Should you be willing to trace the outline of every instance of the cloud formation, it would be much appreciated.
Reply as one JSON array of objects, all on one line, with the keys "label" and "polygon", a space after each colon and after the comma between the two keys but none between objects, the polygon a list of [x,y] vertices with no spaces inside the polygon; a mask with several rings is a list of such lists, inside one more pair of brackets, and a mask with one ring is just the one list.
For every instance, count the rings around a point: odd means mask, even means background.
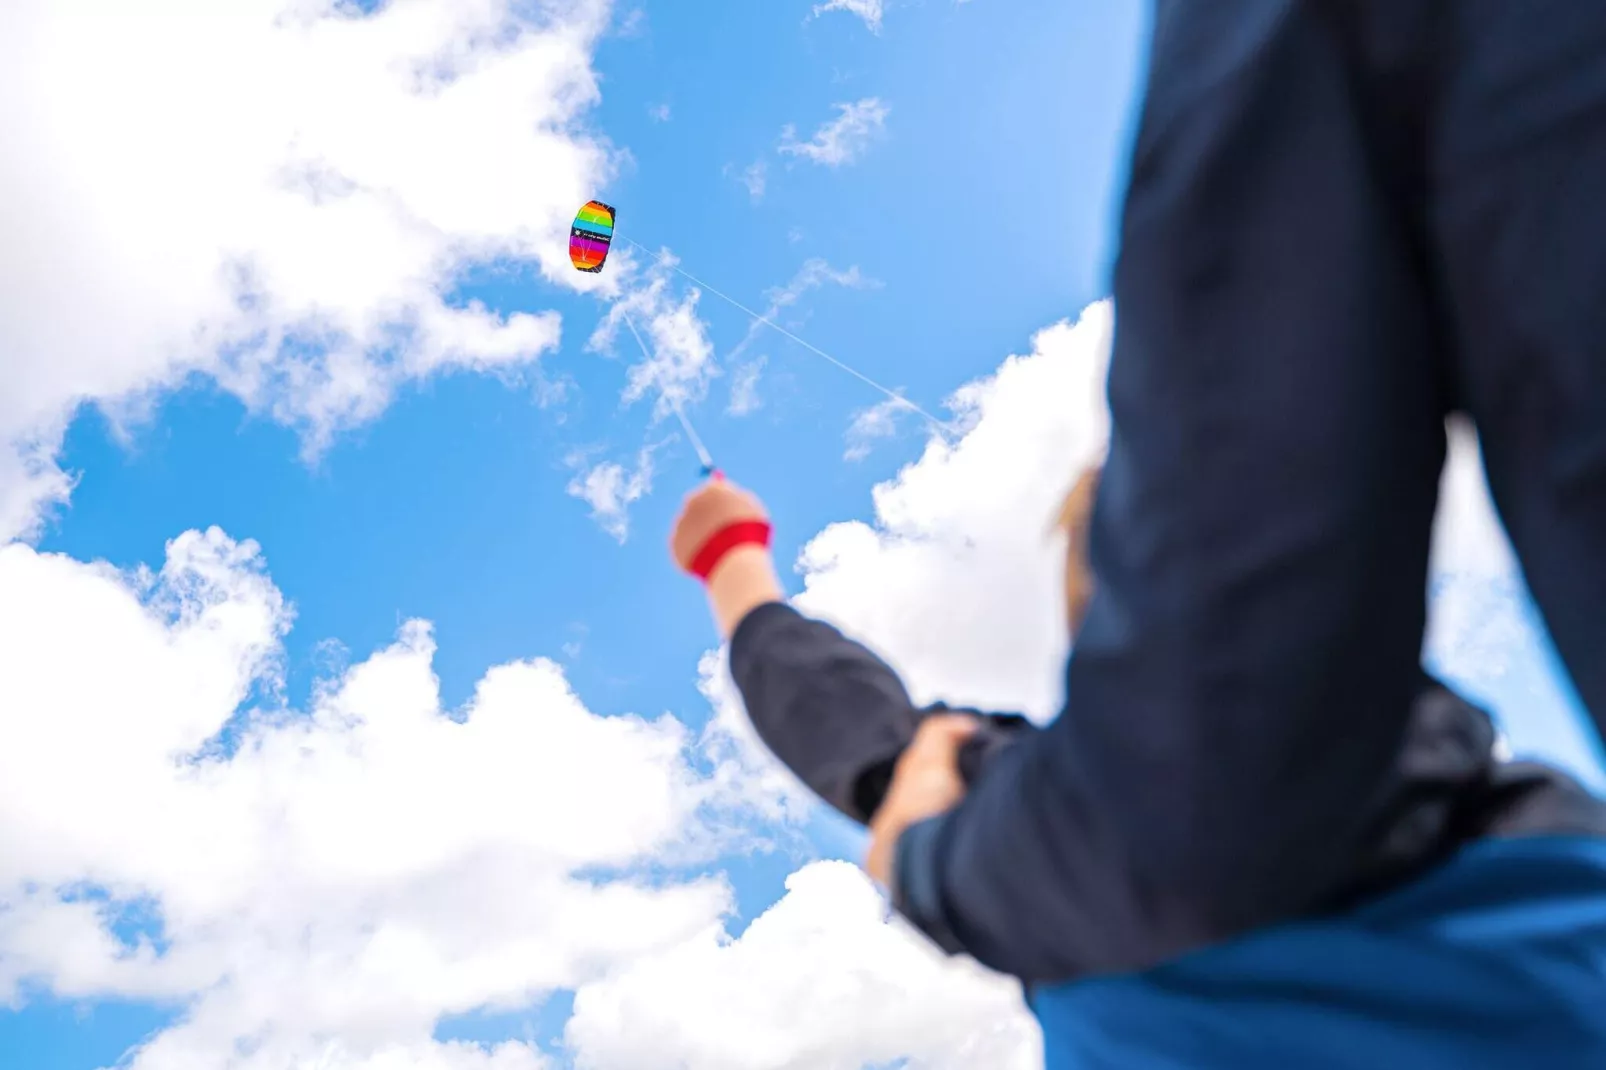
[{"label": "cloud formation", "polygon": [[764,404],[758,392],[758,381],[768,361],[767,356],[761,355],[754,359],[738,365],[732,375],[729,401],[726,411],[731,416],[744,416],[756,411]]},{"label": "cloud formation", "polygon": [[785,896],[736,937],[720,926],[660,954],[640,957],[624,969],[579,989],[565,1037],[582,1068],[648,1070],[855,1070],[868,1066],[905,1066],[913,1070],[1028,1070],[1042,1065],[1041,1037],[1021,1012],[1018,986],[969,964],[951,962],[887,909],[883,899],[857,866],[828,860],[806,866],[787,878]]},{"label": "cloud formation", "polygon": [[884,8],[884,0],[827,0],[827,2],[814,6],[810,17],[818,17],[823,14],[834,11],[841,11],[860,17],[872,34],[879,34],[882,27]]},{"label": "cloud formation", "polygon": [[589,339],[587,348],[599,352],[616,352],[621,346],[631,359],[622,400],[628,406],[650,396],[655,399],[654,419],[664,419],[673,413],[672,400],[689,405],[705,398],[710,381],[720,374],[706,323],[696,314],[702,291],[692,287],[680,293],[675,287],[674,268],[680,262],[665,249],[640,272],[627,256],[619,273],[621,291]]},{"label": "cloud formation", "polygon": [[842,459],[849,461],[858,461],[868,457],[876,441],[893,437],[897,431],[897,420],[900,415],[911,411],[907,403],[895,398],[889,398],[854,413],[846,434],[847,446]]},{"label": "cloud formation", "polygon": [[872,97],[853,102],[836,104],[837,117],[821,125],[808,141],[798,141],[794,124],[789,124],[783,128],[777,152],[803,158],[814,163],[834,168],[849,164],[859,159],[871,143],[883,133],[890,108],[877,98]]},{"label": "cloud formation", "polygon": [[[731,891],[721,878],[616,876],[646,863],[686,865],[710,858],[740,830],[741,784],[672,717],[598,716],[583,707],[555,663],[540,658],[491,669],[462,711],[443,711],[431,665],[435,645],[426,622],[405,623],[393,644],[322,684],[304,712],[271,703],[291,614],[254,547],[211,529],[174,539],[161,572],[124,574],[13,544],[0,549],[0,833],[0,1003],[31,981],[67,999],[127,998],[178,1002],[186,1013],[136,1054],[132,1070],[398,1066],[529,1069],[546,1063],[521,1043],[496,1053],[432,1043],[437,1018],[481,1007],[518,1007],[698,937],[731,910]],[[112,931],[134,909],[155,921],[155,932],[125,944]]]},{"label": "cloud formation", "polygon": [[199,17],[187,0],[162,0],[112,9],[94,0],[20,0],[7,4],[0,40],[0,94],[29,104],[0,114],[0,215],[8,239],[0,260],[0,540],[34,529],[44,508],[67,497],[72,482],[54,463],[65,429],[80,405],[97,403],[120,422],[139,417],[152,397],[193,375],[204,376],[260,414],[299,429],[311,454],[341,430],[373,418],[402,385],[456,370],[509,374],[557,346],[560,326],[555,313],[502,313],[451,298],[457,279],[469,265],[502,259],[530,262],[561,286],[597,285],[568,268],[563,241],[574,209],[610,170],[610,149],[580,123],[599,96],[590,53],[607,24],[607,0],[568,0],[536,9],[508,0],[395,0],[366,15],[338,0],[237,0]]},{"label": "cloud formation", "polygon": [[1030,713],[1042,720],[1057,711],[1065,640],[1059,571],[1064,549],[1047,531],[1057,505],[1083,465],[1099,456],[1109,430],[1103,391],[1114,314],[1107,302],[1088,307],[1076,322],[1064,321],[1036,333],[1029,354],[1008,357],[994,374],[961,387],[948,401],[962,435],[952,446],[933,436],[919,459],[873,490],[874,520],[829,525],[806,544],[797,563],[805,584],[798,605],[843,626],[891,658],[924,702],[941,698]]},{"label": "cloud formation", "polygon": [[587,503],[591,508],[593,517],[605,531],[622,544],[626,541],[629,529],[629,507],[650,493],[654,474],[652,449],[642,449],[634,466],[629,468],[619,462],[609,461],[588,465],[582,456],[571,457],[571,463],[579,469],[567,487],[567,493]]},{"label": "cloud formation", "polygon": [[[735,178],[748,192],[751,200],[756,202],[762,199],[767,188],[768,163],[761,159],[755,161],[740,171],[735,173]],[[728,167],[726,173],[731,173]]]},{"label": "cloud formation", "polygon": [[[768,289],[765,293],[767,304],[761,315],[762,319],[777,323],[782,313],[794,307],[806,294],[829,284],[854,289],[876,289],[882,284],[877,280],[864,276],[857,266],[853,265],[844,270],[833,268],[825,258],[813,257],[804,262],[785,285]],[[730,351],[729,359],[740,357],[759,335],[772,329],[757,320],[751,320],[742,340]]]}]

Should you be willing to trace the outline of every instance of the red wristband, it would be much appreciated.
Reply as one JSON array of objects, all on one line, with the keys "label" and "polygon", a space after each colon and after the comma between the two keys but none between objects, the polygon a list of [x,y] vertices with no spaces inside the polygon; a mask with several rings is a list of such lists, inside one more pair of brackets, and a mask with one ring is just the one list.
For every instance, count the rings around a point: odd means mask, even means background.
[{"label": "red wristband", "polygon": [[743,545],[769,546],[772,529],[770,523],[764,520],[747,520],[734,522],[714,533],[697,552],[689,568],[690,572],[701,580],[707,581],[712,572],[728,553]]}]

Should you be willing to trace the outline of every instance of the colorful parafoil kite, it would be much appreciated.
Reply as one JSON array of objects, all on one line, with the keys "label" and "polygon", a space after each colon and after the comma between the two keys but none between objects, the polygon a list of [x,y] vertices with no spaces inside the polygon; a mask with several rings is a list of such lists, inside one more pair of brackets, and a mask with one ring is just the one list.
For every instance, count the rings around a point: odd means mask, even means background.
[{"label": "colorful parafoil kite", "polygon": [[611,243],[615,218],[615,209],[608,205],[594,200],[586,203],[579,211],[572,226],[569,247],[571,261],[577,270],[595,273],[600,272],[606,260]]}]

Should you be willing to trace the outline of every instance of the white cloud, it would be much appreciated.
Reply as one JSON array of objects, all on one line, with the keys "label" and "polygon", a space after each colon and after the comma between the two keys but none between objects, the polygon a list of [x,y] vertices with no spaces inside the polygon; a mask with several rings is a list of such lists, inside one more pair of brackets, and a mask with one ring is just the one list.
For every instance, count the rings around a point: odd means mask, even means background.
[{"label": "white cloud", "polygon": [[567,630],[575,636],[561,645],[561,652],[571,661],[578,660],[583,651],[585,640],[590,630],[588,626],[582,623],[571,623]]},{"label": "white cloud", "polygon": [[[747,189],[751,199],[755,202],[762,199],[766,191],[768,166],[766,161],[761,159],[753,162],[736,174],[736,180]],[[726,168],[727,174],[731,173],[730,168]]]},{"label": "white cloud", "polygon": [[758,410],[762,404],[758,391],[758,381],[767,362],[767,357],[761,356],[755,359],[739,365],[733,374],[727,413],[733,416],[744,416]]},{"label": "white cloud", "polygon": [[[675,405],[689,408],[706,397],[711,381],[721,374],[705,322],[696,314],[702,292],[694,287],[680,293],[673,284],[676,259],[667,252],[649,257],[644,271],[629,257],[622,257],[617,277],[617,293],[587,344],[590,350],[615,353],[621,346],[635,361],[628,368],[622,401],[627,407],[651,395],[654,399],[653,424],[673,416]],[[582,456],[569,460],[584,470],[568,488],[569,493],[592,504],[594,517],[621,542],[626,538],[628,507],[651,491],[653,445],[643,449],[633,470],[611,461],[585,470]]]},{"label": "white cloud", "polygon": [[1449,441],[1447,462],[1441,479],[1439,509],[1435,527],[1432,551],[1433,571],[1440,573],[1466,573],[1492,577],[1511,575],[1517,568],[1515,556],[1488,492],[1476,432],[1468,421],[1458,416],[1448,424]]},{"label": "white cloud", "polygon": [[857,461],[866,458],[872,450],[875,442],[896,435],[898,415],[912,411],[906,402],[893,397],[855,412],[846,435],[848,445],[844,453],[844,460]]},{"label": "white cloud", "polygon": [[648,111],[649,117],[657,122],[666,122],[670,120],[671,116],[671,106],[667,103],[660,103],[649,106]]},{"label": "white cloud", "polygon": [[515,1040],[487,1047],[467,1042],[438,1043],[427,1038],[408,1043],[392,1043],[370,1050],[354,1047],[339,1040],[289,1041],[273,1037],[244,1044],[227,1064],[217,1062],[218,1052],[209,1046],[187,1046],[185,1035],[172,1031],[157,1038],[130,1070],[159,1067],[163,1070],[285,1070],[557,1070],[557,1064],[539,1049]]},{"label": "white cloud", "polygon": [[654,473],[651,449],[644,449],[638,456],[636,463],[630,470],[618,462],[609,461],[587,466],[581,456],[570,460],[581,469],[567,486],[567,493],[590,504],[593,518],[611,535],[621,543],[625,542],[629,531],[628,515],[629,507],[650,492]]},{"label": "white cloud", "polygon": [[1520,604],[1525,595],[1514,555],[1488,494],[1475,431],[1462,419],[1450,424],[1449,456],[1440,482],[1440,501],[1431,554],[1435,590],[1429,631],[1425,645],[1432,659],[1458,668],[1469,679],[1498,677],[1509,668],[1511,654],[1521,646],[1525,629],[1520,618]]},{"label": "white cloud", "polygon": [[[488,671],[465,708],[450,717],[440,706],[429,626],[408,622],[394,643],[321,686],[306,712],[256,706],[251,695],[273,692],[290,612],[250,543],[235,543],[216,530],[175,539],[162,572],[126,574],[11,544],[0,555],[0,983],[0,1003],[32,981],[71,1001],[115,997],[180,1001],[186,1013],[137,1053],[131,1070],[277,1070],[318,1067],[358,1070],[537,1070],[545,1058],[518,1043],[492,1052],[430,1041],[436,1019],[480,1007],[515,1008],[696,938],[731,910],[731,891],[721,879],[602,877],[656,859],[686,865],[711,856],[739,825],[740,781],[723,760],[705,782],[691,762],[699,747],[678,720],[594,715],[579,702],[556,665],[541,658]],[[109,932],[115,908],[72,897],[84,884],[105,889],[116,904],[144,902],[160,921],[163,946],[122,944]],[[240,739],[232,754],[207,744],[232,722]]]},{"label": "white cloud", "polygon": [[589,55],[609,15],[606,0],[568,0],[533,11],[510,0],[394,0],[367,17],[334,0],[241,0],[200,10],[186,0],[109,7],[94,0],[19,0],[6,4],[0,36],[0,95],[31,103],[0,115],[0,219],[8,239],[0,257],[0,537],[25,533],[70,486],[54,462],[66,426],[79,404],[102,404],[116,417],[136,416],[153,395],[199,372],[260,412],[301,430],[310,453],[341,429],[374,417],[403,384],[454,370],[505,371],[527,365],[558,344],[555,313],[502,315],[446,297],[465,265],[504,257],[532,262],[558,284],[594,289],[604,285],[569,268],[563,242],[575,207],[597,189],[609,170],[608,148],[579,124],[599,94]]},{"label": "white cloud", "polygon": [[[621,291],[588,342],[589,349],[610,352],[620,347],[641,360],[631,365],[622,399],[627,406],[653,393],[657,398],[654,415],[657,420],[672,415],[671,396],[686,405],[705,398],[709,382],[719,374],[706,324],[696,315],[701,292],[694,287],[678,297],[671,281],[677,260],[667,251],[639,273],[629,261],[621,274]],[[640,333],[640,347],[630,326]]]},{"label": "white cloud", "polygon": [[[844,271],[835,269],[825,259],[816,257],[805,261],[784,286],[770,288],[765,294],[767,305],[760,317],[775,324],[783,312],[795,306],[805,294],[829,284],[856,289],[876,289],[882,284],[878,281],[863,275],[855,264]],[[731,361],[741,357],[759,335],[772,329],[754,318],[749,323],[743,338],[730,352],[726,359]]]},{"label": "white cloud", "polygon": [[820,127],[809,141],[801,142],[797,140],[795,127],[789,124],[783,128],[778,151],[784,154],[799,156],[818,164],[835,167],[854,162],[875,138],[883,133],[890,108],[874,97],[850,103],[839,103],[833,106],[841,113]]},{"label": "white cloud", "polygon": [[1474,430],[1461,419],[1451,423],[1449,457],[1441,482],[1438,521],[1434,531],[1430,622],[1425,644],[1425,660],[1465,693],[1496,711],[1512,753],[1550,761],[1571,769],[1598,790],[1606,790],[1605,759],[1582,706],[1552,651],[1506,534],[1490,499]]},{"label": "white cloud", "polygon": [[1009,357],[993,375],[962,387],[949,402],[966,434],[951,447],[933,438],[920,459],[874,490],[875,521],[833,524],[808,541],[799,560],[805,586],[798,605],[844,626],[891,657],[923,699],[947,698],[1047,717],[1057,710],[1065,641],[1059,574],[1063,547],[1046,533],[1057,504],[1083,465],[1098,456],[1108,432],[1103,388],[1113,316],[1108,303],[1092,305],[1076,323],[1064,322],[1037,332],[1029,355]]},{"label": "white cloud", "polygon": [[625,14],[618,24],[617,35],[624,38],[632,38],[641,36],[646,32],[648,17],[646,10],[642,8],[633,8]]},{"label": "white cloud", "polygon": [[662,954],[640,957],[618,972],[580,988],[565,1036],[582,1070],[849,1070],[897,1063],[913,1070],[968,1070],[975,1067],[1025,1070],[1043,1065],[1038,1030],[1020,1003],[1018,986],[972,966],[948,962],[923,939],[892,916],[867,878],[854,865],[820,861],[789,876],[786,895],[735,939],[719,925]]},{"label": "white cloud", "polygon": [[738,809],[754,809],[781,830],[804,822],[816,799],[798,779],[767,752],[747,716],[722,652],[707,652],[698,664],[698,686],[713,712],[700,743],[702,750],[721,763],[713,785],[720,794],[732,796]]},{"label": "white cloud", "polygon": [[872,33],[879,34],[881,29],[884,11],[884,0],[827,0],[827,2],[817,5],[813,8],[811,18],[833,11],[840,11],[852,14],[860,18]]}]

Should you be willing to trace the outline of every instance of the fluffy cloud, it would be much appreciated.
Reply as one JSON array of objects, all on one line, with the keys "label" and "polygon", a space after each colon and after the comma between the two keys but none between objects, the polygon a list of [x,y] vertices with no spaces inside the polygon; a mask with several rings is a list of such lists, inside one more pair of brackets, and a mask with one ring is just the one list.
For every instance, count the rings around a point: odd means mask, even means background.
[{"label": "fluffy cloud", "polygon": [[881,29],[884,10],[883,0],[827,0],[827,2],[814,6],[810,17],[816,17],[832,11],[842,11],[859,17],[872,33],[879,34]]},{"label": "fluffy cloud", "polygon": [[[615,352],[622,345],[634,358],[627,371],[622,403],[628,407],[650,396],[654,399],[653,424],[705,398],[712,380],[721,374],[707,327],[696,311],[702,294],[696,288],[678,292],[672,277],[678,261],[668,252],[650,257],[645,271],[627,254],[621,258],[617,293],[587,344],[596,352]],[[632,467],[613,460],[587,466],[583,458],[570,458],[581,469],[567,491],[591,505],[593,518],[611,535],[623,543],[627,535],[629,507],[652,490],[653,452],[660,443],[642,448]]]},{"label": "fluffy cloud", "polygon": [[872,97],[849,103],[839,103],[834,106],[840,114],[835,118],[821,125],[809,141],[798,141],[795,128],[790,124],[783,128],[778,151],[784,154],[801,157],[815,163],[831,167],[837,167],[854,162],[883,131],[891,109],[880,100]]},{"label": "fluffy cloud", "polygon": [[1475,432],[1459,420],[1451,425],[1450,454],[1441,483],[1439,516],[1434,535],[1430,617],[1425,654],[1427,663],[1472,697],[1494,709],[1512,753],[1551,761],[1570,768],[1598,790],[1606,790],[1606,756],[1554,653],[1489,496]]},{"label": "fluffy cloud", "polygon": [[634,960],[624,971],[580,988],[565,1038],[582,1070],[858,1070],[866,1066],[905,1066],[912,1070],[965,1070],[976,1067],[1025,1070],[1042,1064],[1040,1037],[1021,1011],[1018,986],[967,964],[949,962],[890,912],[861,870],[846,863],[820,861],[789,876],[786,895],[734,940],[724,927],[714,927],[667,952]]},{"label": "fluffy cloud", "polygon": [[908,405],[896,398],[890,398],[855,413],[846,434],[847,445],[843,460],[854,461],[862,460],[869,455],[875,442],[895,436],[898,428],[897,421],[898,416],[909,411]]},{"label": "fluffy cloud", "polygon": [[572,213],[610,168],[607,148],[578,124],[598,95],[589,55],[608,18],[607,0],[564,0],[532,7],[509,0],[395,0],[366,15],[342,0],[239,0],[220,6],[170,0],[119,6],[88,0],[14,0],[0,17],[0,96],[28,103],[0,114],[0,207],[7,239],[0,265],[0,539],[26,532],[71,486],[54,462],[65,428],[79,405],[98,402],[117,419],[136,418],[158,392],[193,374],[205,375],[261,413],[301,429],[312,453],[342,428],[372,418],[404,383],[455,370],[502,371],[524,367],[558,343],[559,319],[551,313],[506,315],[449,300],[455,281],[467,265],[506,257],[531,263],[566,286],[602,285],[567,268],[563,239]]},{"label": "fluffy cloud", "polygon": [[944,698],[1049,716],[1059,707],[1060,662],[1066,645],[1058,575],[1064,547],[1048,531],[1057,503],[1083,466],[1098,457],[1108,432],[1103,387],[1113,315],[1107,302],[1090,306],[1076,323],[1062,322],[1037,333],[1029,355],[1008,357],[993,375],[962,387],[948,403],[964,433],[953,446],[933,437],[920,460],[874,490],[875,521],[832,524],[808,542],[798,563],[805,582],[799,608],[834,621],[891,658],[923,701]]},{"label": "fluffy cloud", "polygon": [[609,461],[587,466],[581,458],[573,459],[580,470],[567,486],[567,493],[586,502],[591,508],[593,517],[606,532],[623,544],[629,534],[629,507],[650,492],[653,478],[653,455],[651,449],[643,449],[634,466],[628,469],[618,462]]},{"label": "fluffy cloud", "polygon": [[696,313],[702,292],[694,288],[680,294],[672,278],[679,261],[666,251],[653,257],[643,272],[627,257],[619,277],[626,281],[587,344],[593,351],[610,352],[621,346],[640,359],[630,366],[622,401],[629,406],[652,394],[656,399],[654,417],[661,420],[671,414],[673,403],[689,404],[705,398],[710,381],[720,374],[706,324]]},{"label": "fluffy cloud", "polygon": [[767,356],[762,355],[752,360],[737,365],[733,373],[727,410],[727,414],[733,416],[745,416],[757,411],[763,404],[758,392],[758,383],[768,360]]},{"label": "fluffy cloud", "polygon": [[[161,572],[125,574],[12,544],[0,554],[0,982],[0,1002],[31,981],[70,999],[122,997],[180,1002],[185,1016],[136,1055],[133,1070],[277,1070],[288,1067],[532,1070],[546,1063],[522,1044],[490,1052],[430,1041],[436,1019],[480,1007],[517,1007],[697,938],[731,910],[731,893],[722,879],[624,877],[648,861],[684,866],[709,858],[740,824],[741,784],[671,717],[598,716],[583,708],[556,665],[540,658],[490,670],[462,711],[441,710],[428,625],[408,622],[394,643],[321,686],[307,711],[284,710],[273,699],[290,611],[252,546],[211,531],[176,538]],[[156,934],[125,941],[112,935],[117,923],[145,918]]]},{"label": "fluffy cloud", "polygon": [[[762,199],[766,191],[768,166],[767,162],[761,159],[753,162],[739,172],[735,173],[736,180],[746,188],[751,199],[756,202]],[[726,173],[731,175],[731,169],[727,167]]]}]

